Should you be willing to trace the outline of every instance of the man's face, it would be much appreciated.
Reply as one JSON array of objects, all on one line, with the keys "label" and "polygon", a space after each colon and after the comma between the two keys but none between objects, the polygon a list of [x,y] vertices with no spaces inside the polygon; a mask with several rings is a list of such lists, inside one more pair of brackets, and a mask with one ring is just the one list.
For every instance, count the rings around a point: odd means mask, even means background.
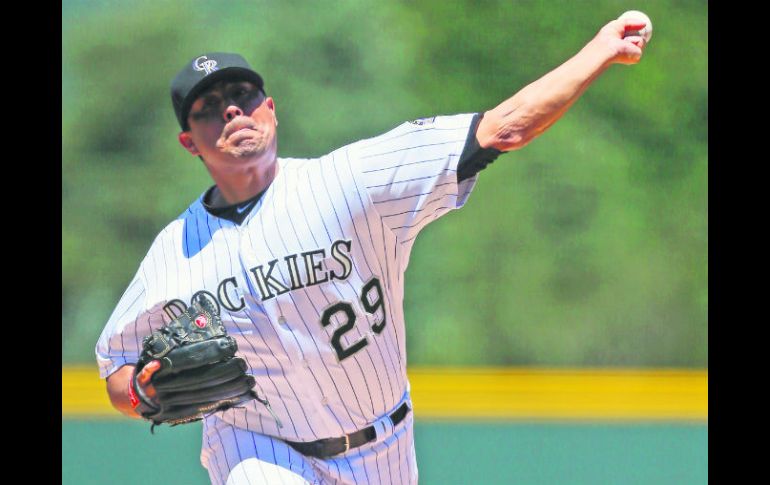
[{"label": "man's face", "polygon": [[244,161],[274,160],[276,155],[276,130],[277,122],[272,98],[266,98],[256,85],[246,81],[222,81],[213,85],[199,96],[192,105],[188,116],[189,130],[179,134],[179,139],[183,146],[194,155],[201,155],[208,164],[223,163],[237,163],[242,165]]}]

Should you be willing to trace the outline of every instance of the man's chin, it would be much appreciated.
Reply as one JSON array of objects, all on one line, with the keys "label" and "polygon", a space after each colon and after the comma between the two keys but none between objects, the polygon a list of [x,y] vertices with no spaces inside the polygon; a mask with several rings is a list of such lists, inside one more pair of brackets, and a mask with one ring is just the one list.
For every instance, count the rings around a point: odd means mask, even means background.
[{"label": "man's chin", "polygon": [[232,147],[229,151],[231,155],[239,159],[248,158],[258,157],[264,153],[264,146],[258,143],[248,140],[244,140],[236,146]]},{"label": "man's chin", "polygon": [[275,156],[275,151],[273,146],[267,143],[265,138],[261,137],[245,137],[238,139],[230,138],[224,146],[219,147],[222,154],[227,154],[230,158],[240,162],[245,160],[262,159],[266,157]]}]

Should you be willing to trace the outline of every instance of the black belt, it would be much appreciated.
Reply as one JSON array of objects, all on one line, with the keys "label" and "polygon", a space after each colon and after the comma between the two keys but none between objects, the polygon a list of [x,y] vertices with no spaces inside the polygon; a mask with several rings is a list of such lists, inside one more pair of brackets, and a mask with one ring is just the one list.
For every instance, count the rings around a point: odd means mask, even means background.
[{"label": "black belt", "polygon": [[[376,439],[376,432],[374,426],[371,426],[342,437],[322,439],[311,442],[297,442],[287,441],[285,442],[304,455],[319,458],[327,458],[347,451],[372,441]],[[405,417],[410,409],[405,401],[400,407],[389,416],[394,426],[398,425]]]}]

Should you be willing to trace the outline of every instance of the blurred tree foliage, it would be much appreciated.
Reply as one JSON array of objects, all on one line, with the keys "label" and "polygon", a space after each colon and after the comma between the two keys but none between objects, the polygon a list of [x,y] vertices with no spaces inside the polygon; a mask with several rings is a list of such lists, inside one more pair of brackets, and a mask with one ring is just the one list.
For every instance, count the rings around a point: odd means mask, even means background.
[{"label": "blurred tree foliage", "polygon": [[483,173],[468,204],[425,229],[416,243],[405,280],[409,364],[630,366],[707,366],[708,290],[708,2],[661,0],[637,3],[615,0],[548,1],[300,1],[184,2],[79,0],[64,2],[62,22],[62,318],[63,362],[93,363],[95,340],[156,234],[211,183],[199,159],[189,156],[176,141],[177,128],[168,93],[169,81],[186,60],[203,51],[240,51],[265,78],[267,93],[275,98],[280,125],[280,156],[318,156],[350,142],[384,132],[403,121],[425,116],[487,110],[569,58],[608,20],[631,8],[641,8],[655,21],[655,34],[640,65],[611,67],[554,127],[524,149],[503,155]]}]

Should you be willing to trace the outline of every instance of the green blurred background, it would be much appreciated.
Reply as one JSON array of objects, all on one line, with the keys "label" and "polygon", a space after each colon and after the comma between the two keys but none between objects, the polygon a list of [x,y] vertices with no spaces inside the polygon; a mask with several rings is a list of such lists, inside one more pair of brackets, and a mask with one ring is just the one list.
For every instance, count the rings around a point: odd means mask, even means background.
[{"label": "green blurred background", "polygon": [[320,156],[346,143],[379,134],[404,121],[423,116],[487,110],[575,54],[604,23],[628,9],[643,9],[653,20],[655,34],[638,66],[612,66],[554,127],[521,150],[505,154],[483,173],[469,204],[428,227],[417,240],[405,281],[409,364],[704,367],[708,366],[708,179],[708,38],[706,1],[659,0],[489,1],[194,1],[67,1],[62,4],[62,69],[62,355],[63,363],[94,363],[94,342],[156,234],[212,183],[200,161],[186,153],[176,140],[178,130],[168,93],[169,81],[188,59],[204,51],[240,51],[264,77],[267,93],[275,99],[279,121],[279,156]]},{"label": "green blurred background", "polygon": [[[240,51],[264,77],[267,93],[275,99],[279,121],[279,156],[314,157],[417,117],[488,110],[576,53],[606,22],[628,9],[644,10],[654,21],[654,36],[638,66],[612,66],[555,126],[524,149],[503,155],[485,171],[467,205],[426,228],[416,242],[406,278],[407,345],[410,365],[708,368],[708,5],[705,0],[441,1],[150,1],[64,0],[62,8],[62,363],[95,366],[94,347],[99,333],[156,234],[212,183],[199,160],[188,155],[175,139],[178,130],[168,93],[169,81],[189,58],[206,51]],[[707,482],[707,424],[670,423],[566,424],[430,422],[418,419],[414,429],[422,483],[621,483],[692,484]],[[199,428],[167,429],[152,439],[142,422],[68,419],[62,425],[63,483],[135,483],[136,476],[122,475],[126,463],[147,463],[143,483],[205,483],[205,471],[198,466]],[[176,449],[178,470],[159,466],[155,458]]]}]

